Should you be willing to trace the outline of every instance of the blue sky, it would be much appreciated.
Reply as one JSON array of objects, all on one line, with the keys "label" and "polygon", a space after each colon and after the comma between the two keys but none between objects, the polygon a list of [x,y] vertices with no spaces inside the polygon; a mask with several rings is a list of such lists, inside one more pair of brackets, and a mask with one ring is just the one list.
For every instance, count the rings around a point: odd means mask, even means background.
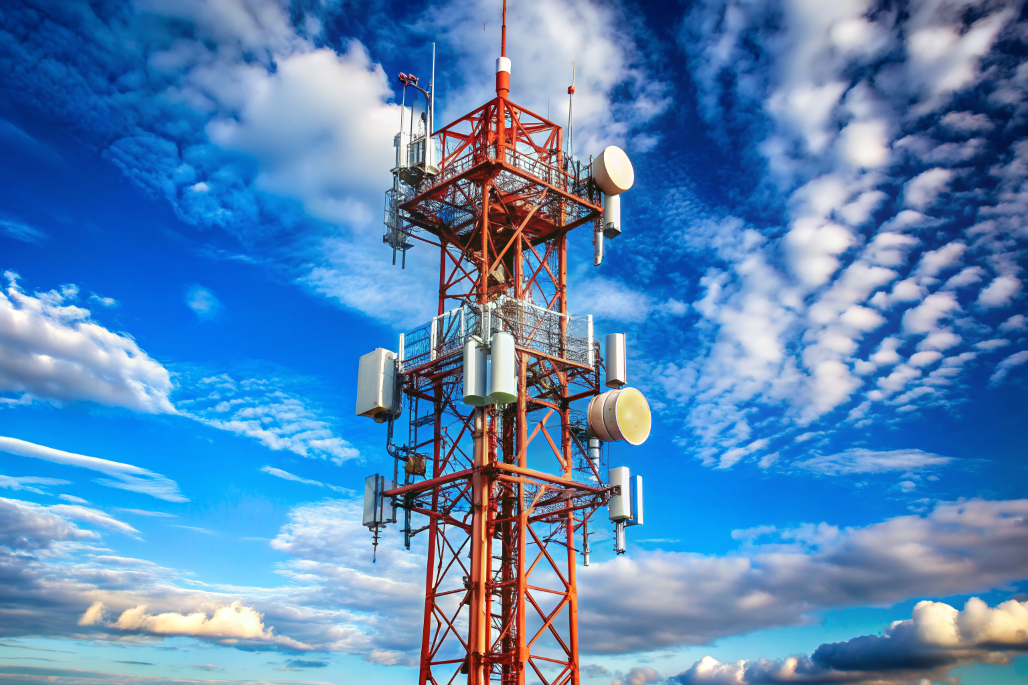
[{"label": "blue sky", "polygon": [[[654,433],[644,446],[610,445],[610,460],[646,477],[647,523],[630,531],[628,555],[615,559],[608,540],[595,541],[594,565],[580,571],[583,676],[588,683],[940,682],[1013,683],[1028,679],[1028,471],[1025,460],[1028,327],[1022,281],[1028,228],[1028,24],[1022,4],[1006,2],[718,2],[631,4],[531,0],[509,3],[512,100],[563,122],[572,61],[576,59],[575,148],[583,157],[617,143],[633,158],[638,180],[623,202],[624,231],[596,270],[587,233],[571,236],[572,309],[596,317],[598,332],[627,332],[630,377],[654,407]],[[382,427],[353,416],[357,357],[428,320],[438,257],[418,246],[401,272],[381,242],[380,214],[398,120],[396,72],[427,75],[436,42],[439,122],[457,117],[491,96],[500,2],[409,3],[259,0],[5,3],[0,10],[0,584],[0,674],[13,683],[354,682],[410,683],[420,638],[423,540],[407,552],[391,530],[372,566],[370,537],[358,521],[356,491],[367,474],[388,468]]]}]

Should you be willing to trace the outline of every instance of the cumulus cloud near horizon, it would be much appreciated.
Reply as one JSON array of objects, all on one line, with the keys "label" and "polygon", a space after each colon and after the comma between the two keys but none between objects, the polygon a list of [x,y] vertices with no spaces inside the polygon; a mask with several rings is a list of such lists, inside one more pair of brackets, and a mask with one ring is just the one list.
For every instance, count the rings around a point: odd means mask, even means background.
[{"label": "cumulus cloud near horizon", "polygon": [[[995,501],[973,500],[938,504],[926,514],[902,516],[863,527],[841,528],[824,522],[780,530],[772,526],[758,527],[732,535],[744,541],[738,551],[720,555],[641,551],[579,570],[581,642],[583,653],[618,654],[684,645],[706,644],[720,638],[766,628],[804,624],[813,620],[813,614],[823,609],[896,603],[912,596],[949,596],[984,591],[1022,578],[1028,561],[1028,500]],[[603,619],[613,615],[620,617],[616,625]]]},{"label": "cumulus cloud near horizon", "polygon": [[294,507],[271,546],[285,557],[272,567],[285,581],[267,588],[200,583],[190,572],[167,568],[145,560],[115,556],[97,543],[101,535],[68,521],[69,516],[81,514],[62,505],[51,507],[0,498],[0,547],[17,552],[6,557],[11,581],[0,588],[0,637],[36,634],[81,636],[84,628],[93,639],[122,640],[131,633],[156,637],[189,636],[250,649],[272,648],[287,652],[325,651],[355,654],[375,664],[414,664],[423,606],[424,554],[423,536],[416,539],[414,553],[404,550],[401,535],[395,528],[387,532],[379,548],[378,563],[373,565],[369,539],[360,523],[360,501],[353,499],[329,499]]},{"label": "cumulus cloud near horizon", "polygon": [[[270,640],[274,637],[272,629],[265,628],[262,614],[249,607],[245,606],[238,600],[229,605],[216,608],[209,616],[206,612],[197,612],[186,614],[167,612],[156,614],[147,613],[145,604],[124,611],[113,624],[114,628],[127,631],[136,631],[163,635]],[[100,609],[93,604],[83,617],[82,621],[97,615]]]},{"label": "cumulus cloud near horizon", "polygon": [[[915,596],[949,596],[984,591],[1022,578],[1028,559],[1028,500],[941,503],[924,515],[902,516],[864,527],[842,528],[824,522],[783,529],[765,525],[732,536],[742,541],[738,550],[721,556],[632,550],[630,555],[579,569],[581,654],[622,654],[686,645],[708,644],[720,638],[774,627],[806,624],[819,611],[843,607],[890,604]],[[79,528],[49,509],[28,503],[0,499],[0,544],[25,551],[14,560],[22,570],[18,587],[0,598],[0,620],[14,610],[23,620],[4,629],[10,636],[48,624],[50,634],[64,634],[87,625],[99,634],[136,630],[154,635],[191,634],[215,640],[261,641],[288,650],[312,649],[351,653],[380,664],[415,664],[423,607],[424,537],[416,536],[412,553],[404,550],[399,530],[387,529],[373,565],[367,532],[360,524],[360,501],[346,497],[295,506],[270,547],[287,557],[274,568],[285,584],[268,588],[207,587],[201,592],[178,588],[182,574],[138,560],[122,559],[81,548],[85,558],[53,560],[29,556],[68,542],[96,540],[97,534]],[[57,608],[41,615],[37,602],[45,594]],[[103,584],[97,585],[100,569],[106,569]],[[616,626],[603,618],[618,615]]]},{"label": "cumulus cloud near horizon", "polygon": [[796,656],[778,660],[740,661],[722,664],[708,655],[673,679],[682,685],[752,685],[776,683],[801,683],[812,685],[920,685],[926,682],[950,682],[952,669],[978,664],[1008,665],[1015,657],[1028,653],[1028,603],[1011,599],[991,608],[978,597],[971,597],[961,611],[943,602],[923,601],[916,603],[910,619],[895,622],[885,628],[883,634],[858,637],[847,641],[820,645],[811,656]]}]

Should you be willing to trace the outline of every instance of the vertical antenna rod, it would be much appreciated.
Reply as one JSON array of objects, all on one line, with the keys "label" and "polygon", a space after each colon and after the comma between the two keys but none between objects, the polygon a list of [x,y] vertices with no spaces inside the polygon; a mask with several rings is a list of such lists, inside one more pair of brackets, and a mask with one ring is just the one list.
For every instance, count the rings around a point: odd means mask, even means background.
[{"label": "vertical antenna rod", "polygon": [[429,114],[428,129],[427,133],[428,137],[428,144],[431,145],[431,137],[434,132],[435,93],[434,81],[435,77],[436,51],[436,45],[433,41],[432,48],[432,69],[430,85],[430,99]]},{"label": "vertical antenna rod", "polygon": [[497,59],[496,66],[496,92],[498,96],[505,98],[509,97],[510,75],[511,63],[506,54],[506,0],[503,1],[503,9],[501,35],[501,56]]},{"label": "vertical antenna rod", "polygon": [[575,92],[575,80],[577,59],[576,58],[573,62],[572,84],[568,87],[569,101],[569,107],[568,130],[567,138],[568,146],[568,155],[569,159],[573,157],[573,96]]}]

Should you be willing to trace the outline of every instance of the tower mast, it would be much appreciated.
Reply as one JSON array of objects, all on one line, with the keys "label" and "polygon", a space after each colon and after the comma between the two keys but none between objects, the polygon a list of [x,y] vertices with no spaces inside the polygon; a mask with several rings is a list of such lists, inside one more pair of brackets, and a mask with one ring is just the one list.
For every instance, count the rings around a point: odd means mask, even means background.
[{"label": "tower mast", "polygon": [[[389,481],[377,475],[367,479],[364,522],[375,531],[391,520],[385,512],[390,502],[404,511],[405,538],[427,535],[427,568],[418,685],[521,685],[538,679],[544,685],[579,685],[577,543],[597,509],[629,493],[607,485],[592,417],[587,420],[584,404],[601,394],[604,364],[593,336],[592,316],[572,316],[568,310],[568,233],[583,225],[602,232],[602,193],[629,189],[632,179],[611,181],[602,192],[592,169],[565,153],[562,127],[509,100],[511,67],[506,51],[506,4],[504,0],[500,56],[496,62],[496,96],[470,113],[414,142],[393,173],[403,182],[387,193],[385,242],[405,250],[409,238],[439,249],[438,313],[428,324],[401,336],[399,354],[380,349],[362,358],[357,413],[389,422],[388,452],[404,467]],[[404,414],[409,431],[405,445],[393,445],[394,423]],[[425,526],[412,529],[411,514],[426,517]],[[364,405],[365,382],[375,387]],[[645,435],[649,434],[649,409],[645,406]],[[434,86],[428,119],[434,116]],[[620,167],[632,171],[626,156]]]}]

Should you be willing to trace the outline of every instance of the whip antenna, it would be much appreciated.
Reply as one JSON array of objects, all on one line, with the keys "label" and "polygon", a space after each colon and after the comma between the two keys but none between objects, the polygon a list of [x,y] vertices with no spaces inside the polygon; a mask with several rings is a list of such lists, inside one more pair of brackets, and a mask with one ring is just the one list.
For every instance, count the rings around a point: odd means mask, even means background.
[{"label": "whip antenna", "polygon": [[573,97],[575,90],[576,60],[574,60],[573,65],[572,84],[568,87],[569,101],[568,137],[567,135],[568,145],[568,156],[569,158],[573,157]]}]

